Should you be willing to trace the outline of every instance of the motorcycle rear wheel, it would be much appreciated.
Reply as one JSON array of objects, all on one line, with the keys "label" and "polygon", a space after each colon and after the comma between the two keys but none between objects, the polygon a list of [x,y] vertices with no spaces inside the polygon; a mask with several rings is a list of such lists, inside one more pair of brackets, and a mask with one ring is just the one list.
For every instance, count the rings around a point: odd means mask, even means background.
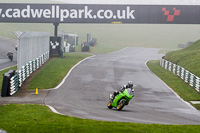
[{"label": "motorcycle rear wheel", "polygon": [[117,108],[118,112],[119,111],[123,108],[126,103],[126,101],[125,100],[121,100],[118,105]]}]

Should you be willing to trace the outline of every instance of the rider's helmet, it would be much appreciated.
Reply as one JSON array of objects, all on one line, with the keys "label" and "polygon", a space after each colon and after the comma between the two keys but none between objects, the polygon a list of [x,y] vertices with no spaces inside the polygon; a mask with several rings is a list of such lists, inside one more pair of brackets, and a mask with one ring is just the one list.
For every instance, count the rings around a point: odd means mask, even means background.
[{"label": "rider's helmet", "polygon": [[127,84],[129,88],[133,88],[133,81],[128,81],[128,84]]}]

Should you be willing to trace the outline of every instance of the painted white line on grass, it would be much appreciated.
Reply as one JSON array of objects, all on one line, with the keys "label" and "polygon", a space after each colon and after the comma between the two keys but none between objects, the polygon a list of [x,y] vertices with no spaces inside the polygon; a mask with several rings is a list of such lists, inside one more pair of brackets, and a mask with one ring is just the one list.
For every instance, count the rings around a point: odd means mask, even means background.
[{"label": "painted white line on grass", "polygon": [[63,115],[65,115],[55,110],[52,106],[48,105],[46,105],[51,111],[57,114]]},{"label": "painted white line on grass", "polygon": [[2,69],[0,71],[2,71],[11,67],[15,66],[17,65],[12,65],[14,66],[10,66]]},{"label": "painted white line on grass", "polygon": [[183,100],[176,92],[163,81],[154,73],[148,68],[147,64],[148,60],[147,62],[146,60],[145,65],[157,78],[170,90],[174,93],[177,98],[178,98],[183,102],[189,106],[196,111],[199,111],[194,107],[188,102]]},{"label": "painted white line on grass", "polygon": [[200,104],[200,101],[189,101],[193,104]]},{"label": "painted white line on grass", "polygon": [[74,68],[84,61],[97,55],[93,55],[93,56],[88,57],[82,60],[75,65],[69,70],[67,74],[64,78],[60,83],[60,84],[55,87],[56,88],[49,89],[47,90],[51,90],[54,89],[52,90],[58,89],[61,85],[62,87],[62,85],[68,77]]}]

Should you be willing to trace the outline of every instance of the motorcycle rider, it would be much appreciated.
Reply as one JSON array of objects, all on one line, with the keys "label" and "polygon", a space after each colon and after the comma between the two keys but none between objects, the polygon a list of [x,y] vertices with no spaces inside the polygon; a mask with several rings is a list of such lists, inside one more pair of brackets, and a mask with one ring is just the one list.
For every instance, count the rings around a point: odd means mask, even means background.
[{"label": "motorcycle rider", "polygon": [[13,53],[10,51],[8,51],[7,55],[10,60],[10,57],[13,58]]},{"label": "motorcycle rider", "polygon": [[120,93],[122,93],[125,89],[130,88],[131,89],[133,93],[133,98],[134,96],[134,90],[133,85],[133,81],[128,81],[127,85],[123,85],[120,89],[119,91],[115,91],[112,96],[111,100],[114,100],[115,96],[116,96]]},{"label": "motorcycle rider", "polygon": [[14,54],[10,51],[8,51],[7,56],[12,56]]},{"label": "motorcycle rider", "polygon": [[15,47],[16,52],[18,47],[16,44]]}]

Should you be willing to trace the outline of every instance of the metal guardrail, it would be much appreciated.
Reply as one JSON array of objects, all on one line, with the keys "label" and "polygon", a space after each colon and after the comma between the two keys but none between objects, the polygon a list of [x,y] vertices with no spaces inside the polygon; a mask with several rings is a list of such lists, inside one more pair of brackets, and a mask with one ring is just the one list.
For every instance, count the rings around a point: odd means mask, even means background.
[{"label": "metal guardrail", "polygon": [[15,72],[14,70],[7,73],[4,77],[5,77],[5,81],[3,81],[2,90],[1,96],[9,96],[14,94],[18,91],[19,87],[21,87],[24,80],[29,77],[31,73],[37,69],[45,62],[49,59],[49,34],[51,33],[47,32],[31,32],[27,31],[22,33],[18,32],[20,34],[17,34],[18,40],[17,62],[17,65],[18,69],[16,73]]},{"label": "metal guardrail", "polygon": [[19,85],[18,74],[16,74],[11,78],[10,83],[10,94],[8,95],[12,95],[14,94],[18,91]]},{"label": "metal guardrail", "polygon": [[190,72],[182,67],[173,63],[163,59],[161,59],[160,62],[160,66],[172,72],[176,75],[178,76],[184,81],[192,87],[198,92],[200,93],[200,78],[194,74]]},{"label": "metal guardrail", "polygon": [[11,76],[10,83],[10,89],[9,93],[10,91],[9,95],[13,95],[18,91],[19,87],[21,87],[24,80],[30,76],[30,74],[36,70],[49,59],[49,51],[45,53],[40,56],[34,60],[30,61],[29,63],[24,66],[21,66],[23,67],[19,70],[17,72],[12,78]]}]

